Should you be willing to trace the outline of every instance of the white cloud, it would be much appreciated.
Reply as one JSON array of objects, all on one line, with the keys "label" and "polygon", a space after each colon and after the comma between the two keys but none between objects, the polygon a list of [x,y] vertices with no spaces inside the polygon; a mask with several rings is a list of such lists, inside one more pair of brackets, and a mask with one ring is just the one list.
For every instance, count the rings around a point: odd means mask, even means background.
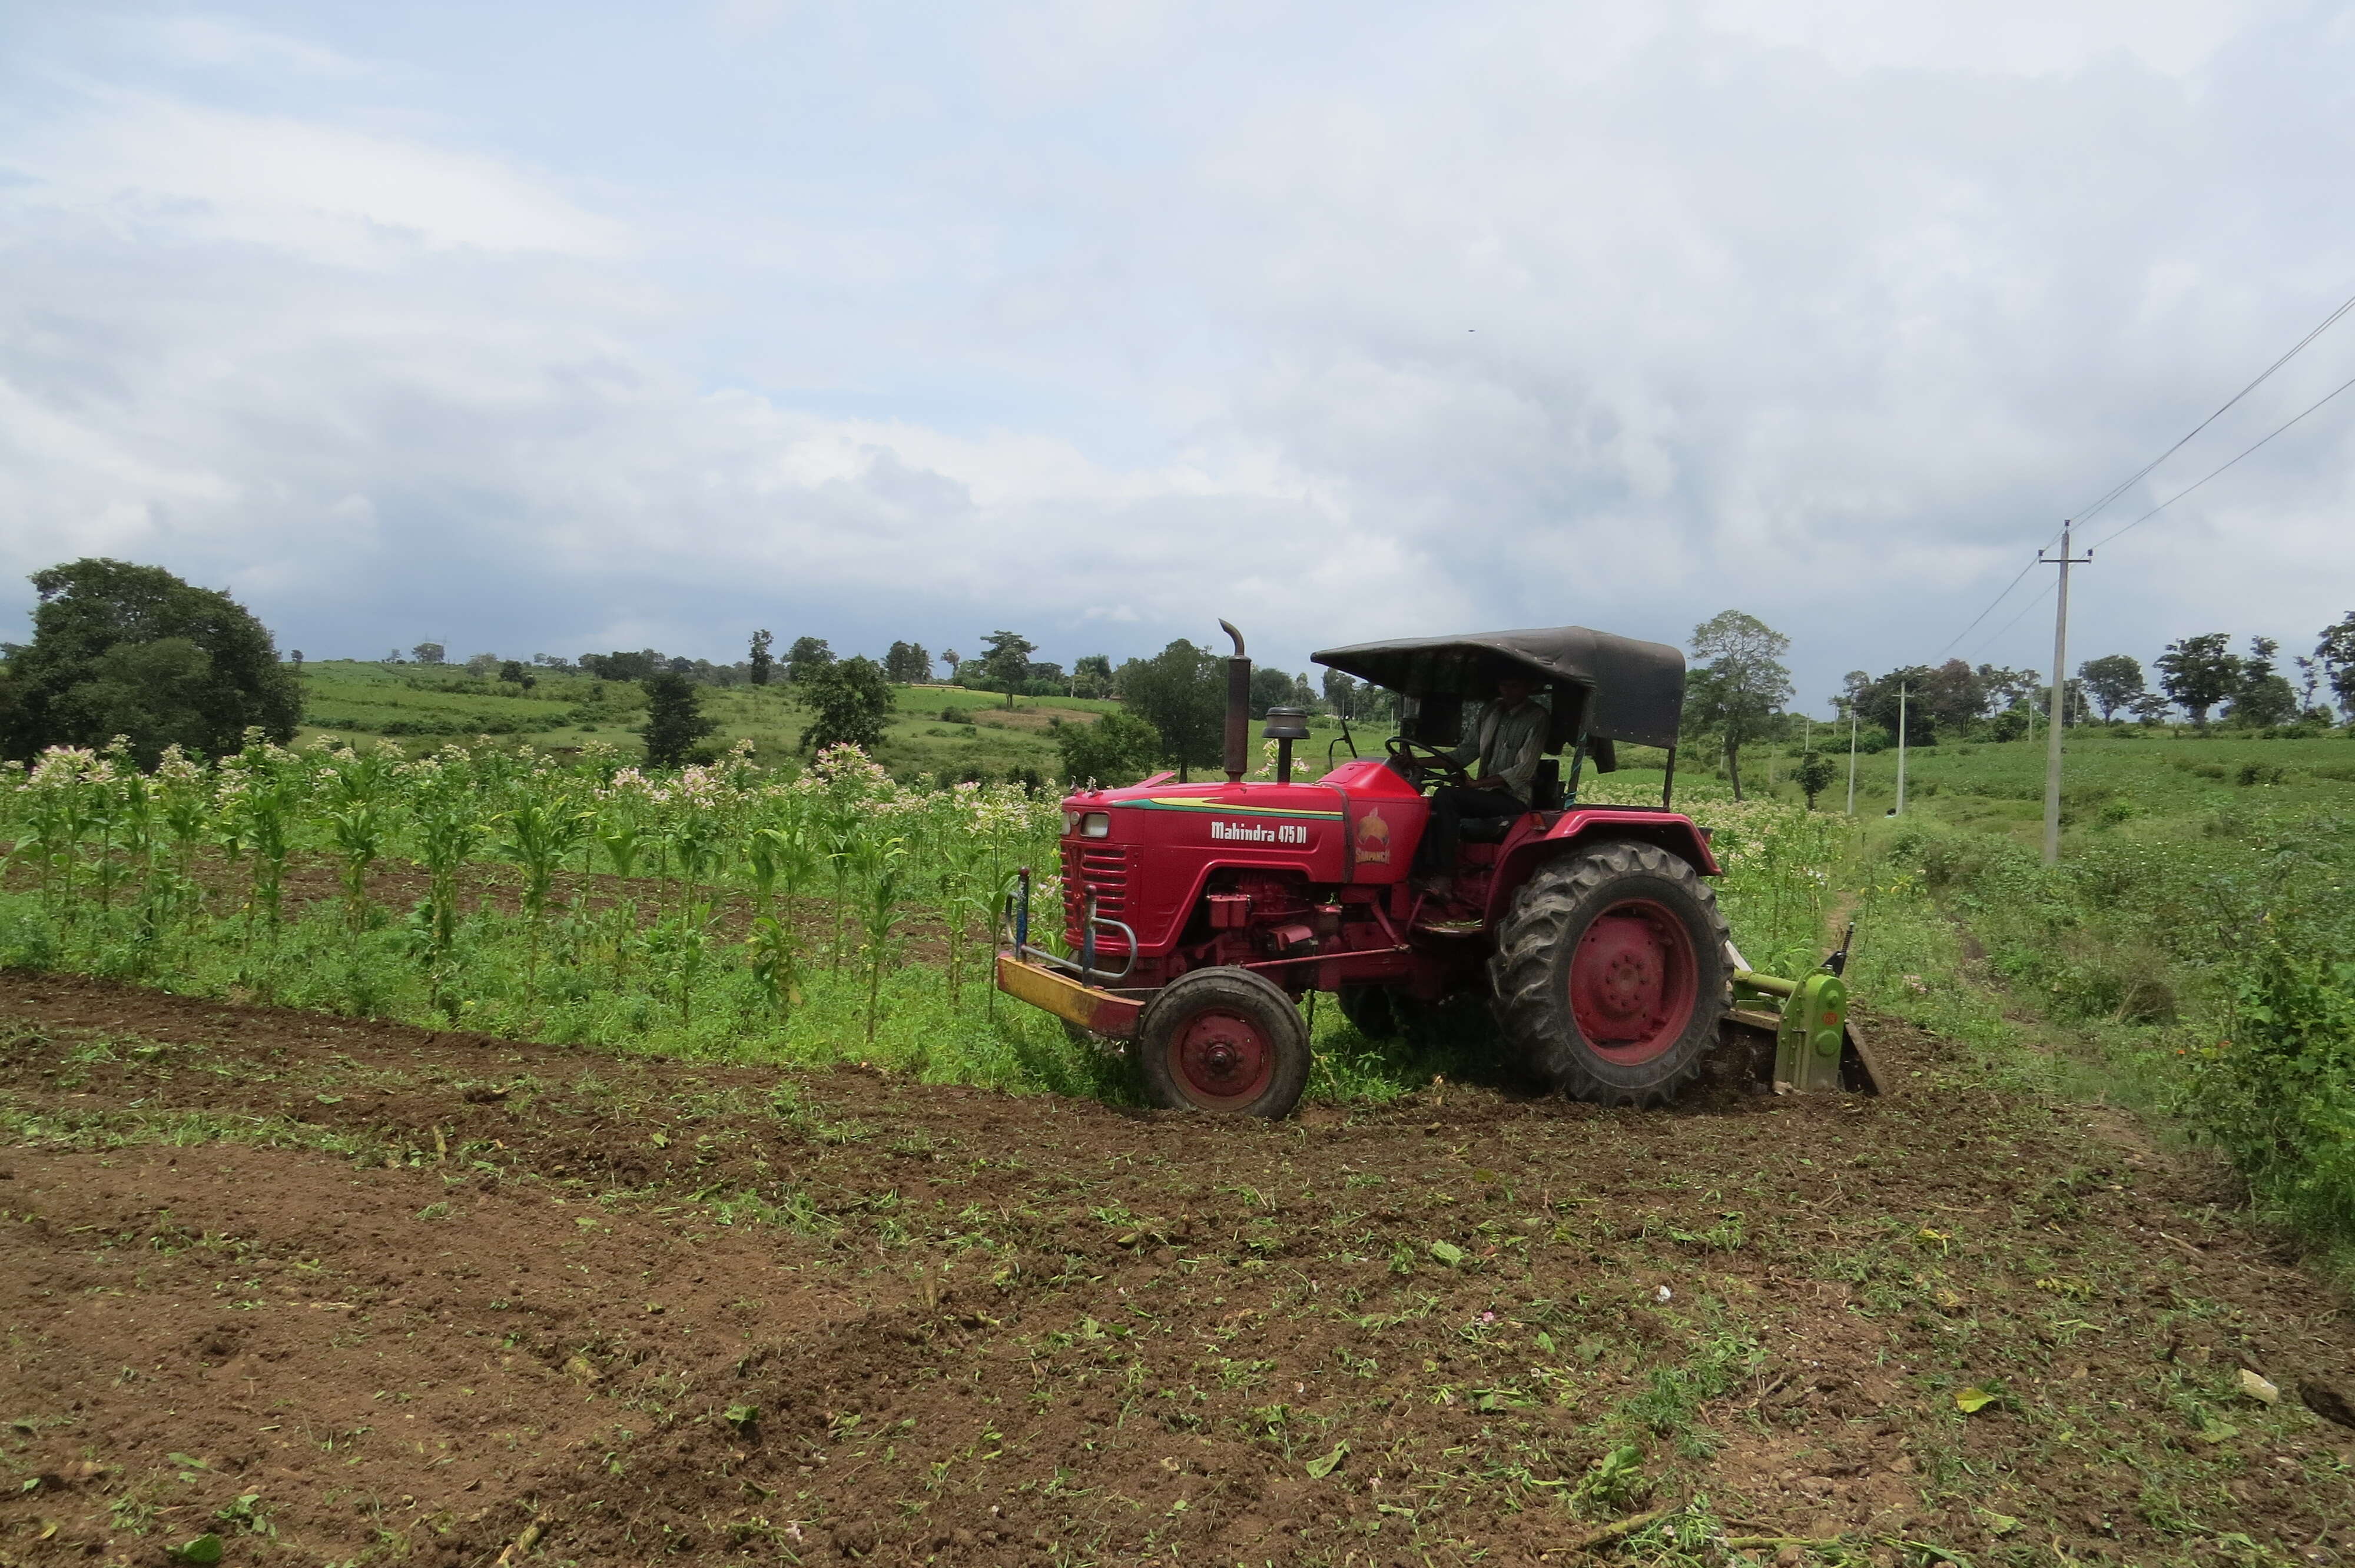
[{"label": "white cloud", "polygon": [[1710,28],[1759,43],[1806,50],[1847,73],[1895,69],[1944,72],[1979,71],[2034,76],[2075,71],[2106,58],[2120,58],[2169,76],[2190,76],[2254,22],[2294,12],[2292,6],[2255,0],[2083,0],[2059,6],[2038,0],[1978,0],[1969,5],[1892,5],[1868,0],[1710,0],[1700,13]]},{"label": "white cloud", "polygon": [[[3,130],[0,324],[0,567],[16,573],[84,549],[138,556],[243,585],[313,657],[441,635],[517,651],[652,642],[719,655],[753,623],[938,646],[1018,624],[1059,658],[1102,644],[1133,652],[1232,618],[1279,662],[1358,637],[1573,620],[1667,639],[1737,603],[1793,632],[1808,694],[1849,668],[1931,658],[2066,510],[2142,462],[2337,301],[2355,254],[2335,193],[2350,139],[2336,105],[2349,39],[2259,6],[1902,10],[1847,5],[1344,10],[1019,6],[977,17],[736,5],[705,28],[661,26],[570,101],[518,74],[514,146],[593,140],[623,84],[648,127],[559,169],[448,127],[501,122],[376,99],[425,89],[333,65],[354,55],[209,20],[166,29],[183,58],[354,84],[355,109],[194,100],[124,73]],[[2088,573],[2079,644],[2096,652],[2222,624],[2294,637],[2341,609],[2347,426],[2320,419]],[[2243,440],[2312,397],[2302,365],[2214,436]],[[721,39],[676,100],[655,96],[682,33]],[[1983,657],[2036,658],[2035,616]],[[2327,338],[2309,357],[2334,382],[2355,348]]]},{"label": "white cloud", "polygon": [[236,18],[215,16],[186,15],[138,25],[148,42],[169,58],[200,66],[246,68],[334,79],[364,75],[364,67],[346,56],[315,43],[255,26]]},{"label": "white cloud", "polygon": [[7,151],[5,163],[32,182],[9,192],[14,206],[67,211],[110,222],[125,239],[247,243],[339,265],[386,266],[418,249],[541,252],[616,258],[629,248],[623,226],[589,212],[499,159],[280,116],[239,112],[144,93],[94,93],[83,109],[39,128]]}]

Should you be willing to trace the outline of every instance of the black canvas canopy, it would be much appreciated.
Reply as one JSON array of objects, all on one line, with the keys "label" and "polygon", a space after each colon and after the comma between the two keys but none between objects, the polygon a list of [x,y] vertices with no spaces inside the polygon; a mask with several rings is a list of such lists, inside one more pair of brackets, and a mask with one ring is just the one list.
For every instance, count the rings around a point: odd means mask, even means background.
[{"label": "black canvas canopy", "polygon": [[1560,693],[1554,703],[1557,747],[1573,738],[1580,721],[1593,741],[1617,741],[1673,748],[1678,732],[1684,685],[1684,655],[1675,647],[1629,639],[1581,627],[1568,626],[1371,642],[1316,652],[1313,661],[1412,697],[1484,701],[1495,695],[1498,679],[1518,673]]}]

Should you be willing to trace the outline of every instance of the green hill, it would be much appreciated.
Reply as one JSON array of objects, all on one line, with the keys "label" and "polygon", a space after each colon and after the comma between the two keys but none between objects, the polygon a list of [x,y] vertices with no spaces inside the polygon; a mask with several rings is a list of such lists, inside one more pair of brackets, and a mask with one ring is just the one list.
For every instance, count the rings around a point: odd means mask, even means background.
[{"label": "green hill", "polygon": [[[483,736],[563,754],[599,741],[633,758],[641,754],[645,699],[636,683],[597,680],[586,674],[534,670],[532,687],[469,677],[461,667],[325,660],[303,666],[305,703],[302,739],[320,734],[392,740],[412,753]],[[1023,697],[1009,710],[1001,696],[954,685],[894,687],[894,711],[877,759],[898,777],[929,772],[952,778],[983,775],[997,780],[1027,768],[1050,780],[1060,776],[1053,729],[1062,723],[1091,723],[1117,702],[1057,697]],[[708,744],[719,751],[750,738],[760,759],[773,765],[799,758],[799,740],[811,717],[785,685],[700,687],[704,712],[719,726]],[[1303,768],[1321,773],[1327,743],[1340,733],[1330,719],[1319,719],[1312,738],[1297,747]]]}]

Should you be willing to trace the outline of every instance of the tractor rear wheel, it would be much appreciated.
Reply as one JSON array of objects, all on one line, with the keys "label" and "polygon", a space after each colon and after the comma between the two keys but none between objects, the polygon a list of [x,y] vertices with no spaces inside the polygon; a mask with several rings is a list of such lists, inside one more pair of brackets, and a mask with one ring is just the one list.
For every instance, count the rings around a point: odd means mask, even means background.
[{"label": "tractor rear wheel", "polygon": [[1712,891],[1688,862],[1653,844],[1615,840],[1562,857],[1540,868],[1517,894],[1501,928],[1490,971],[1499,1023],[1535,1073],[1570,1097],[1609,1105],[1649,1105],[1667,1099],[1697,1074],[1732,1002],[1728,932]]},{"label": "tractor rear wheel", "polygon": [[1191,971],[1172,981],[1148,1002],[1139,1018],[1132,1052],[1149,1099],[1165,1108],[1199,1110],[1278,1118],[1292,1111],[1305,1089],[1311,1058],[1307,1033],[1299,1010],[1281,989],[1256,972],[1222,965]]}]

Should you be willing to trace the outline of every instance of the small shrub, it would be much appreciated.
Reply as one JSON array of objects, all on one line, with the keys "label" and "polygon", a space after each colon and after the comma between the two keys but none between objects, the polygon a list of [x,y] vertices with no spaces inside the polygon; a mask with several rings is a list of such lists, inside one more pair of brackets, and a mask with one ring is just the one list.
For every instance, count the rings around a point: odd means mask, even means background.
[{"label": "small shrub", "polygon": [[2308,1229],[2343,1236],[2355,1232],[2355,1146],[2344,1130],[2355,1123],[2355,963],[2295,950],[2284,938],[2274,936],[2233,978],[2227,1035],[2190,1054],[2192,1070],[2174,1108],[2233,1159],[2259,1192]]}]

